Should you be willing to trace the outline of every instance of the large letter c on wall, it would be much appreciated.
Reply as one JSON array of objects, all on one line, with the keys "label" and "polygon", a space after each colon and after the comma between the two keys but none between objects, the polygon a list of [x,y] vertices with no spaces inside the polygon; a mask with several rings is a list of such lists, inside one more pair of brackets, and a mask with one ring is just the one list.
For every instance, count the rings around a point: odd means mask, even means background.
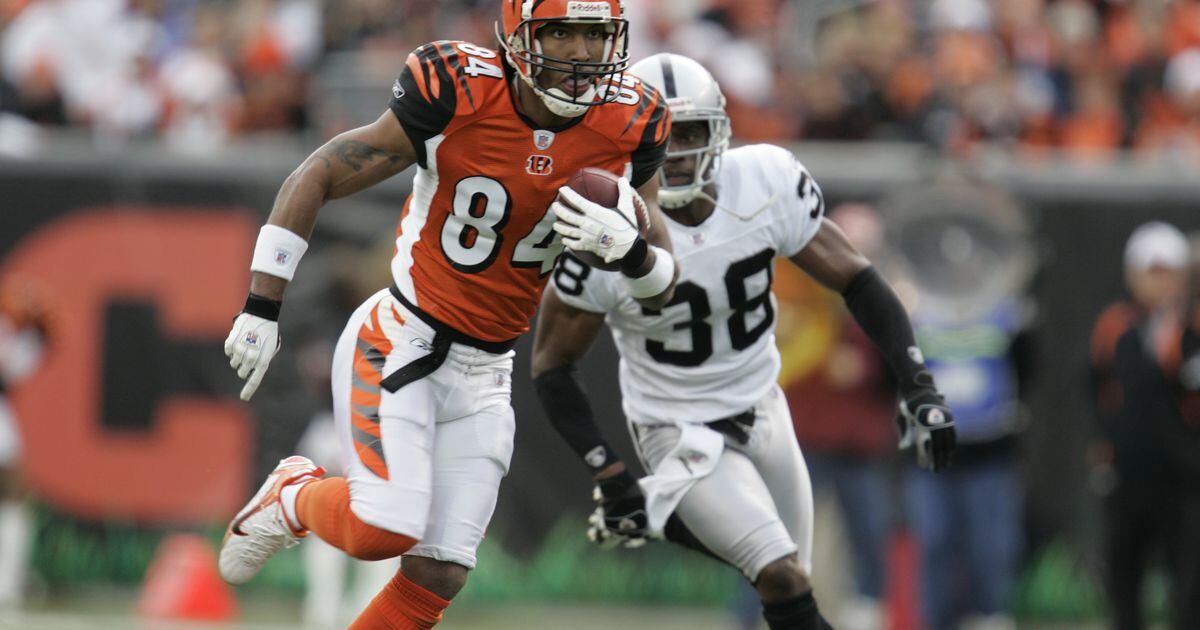
[{"label": "large letter c on wall", "polygon": [[13,392],[13,404],[25,446],[21,463],[26,477],[39,496],[70,513],[87,518],[116,518],[175,523],[221,521],[241,505],[251,469],[254,434],[250,409],[236,400],[236,389],[221,348],[233,314],[243,301],[254,234],[248,213],[119,207],[75,212],[30,234],[7,256],[1,273],[31,280],[44,290],[52,335],[42,366]]}]

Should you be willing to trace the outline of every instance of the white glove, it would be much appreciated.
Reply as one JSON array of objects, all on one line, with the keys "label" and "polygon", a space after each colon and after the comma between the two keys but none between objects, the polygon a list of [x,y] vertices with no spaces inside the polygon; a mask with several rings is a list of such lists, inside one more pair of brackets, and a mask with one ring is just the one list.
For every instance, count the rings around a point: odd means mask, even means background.
[{"label": "white glove", "polygon": [[259,386],[271,361],[278,351],[281,344],[278,329],[278,323],[243,311],[235,318],[231,331],[224,344],[225,354],[231,358],[230,365],[237,370],[237,376],[247,381],[240,394],[242,400],[249,401]]},{"label": "white glove", "polygon": [[626,177],[618,179],[619,193],[617,209],[608,208],[587,199],[568,186],[559,188],[559,197],[551,206],[557,219],[552,228],[561,235],[564,246],[572,250],[592,252],[608,263],[620,260],[626,255],[640,236],[635,213],[635,197],[637,193]]}]

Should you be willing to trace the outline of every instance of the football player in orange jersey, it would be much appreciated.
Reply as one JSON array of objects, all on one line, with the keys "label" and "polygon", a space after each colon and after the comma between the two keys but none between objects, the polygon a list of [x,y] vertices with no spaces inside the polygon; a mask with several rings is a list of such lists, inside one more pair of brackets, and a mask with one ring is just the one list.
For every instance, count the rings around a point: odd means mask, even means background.
[{"label": "football player in orange jersey", "polygon": [[[354,627],[428,628],[437,623],[449,601],[462,587],[494,508],[499,484],[510,463],[515,423],[510,403],[511,347],[528,326],[563,244],[620,265],[628,293],[650,308],[662,307],[672,296],[676,266],[657,204],[657,170],[663,161],[670,127],[669,111],[658,92],[626,74],[628,29],[622,0],[504,0],[499,52],[464,42],[438,41],[412,52],[393,88],[388,110],[372,124],[341,134],[311,155],[284,183],[254,251],[250,295],[224,346],[245,386],[243,400],[253,395],[279,345],[277,322],[284,290],[305,250],[318,210],[326,201],[356,192],[418,164],[413,190],[401,213],[392,265],[393,285],[368,299],[353,315],[338,343],[333,361],[333,400],[347,476],[321,479],[325,472],[301,456],[284,459],[245,508],[232,521],[219,557],[222,576],[233,584],[248,581],[272,554],[310,532],[361,560],[404,555],[403,568],[358,619]],[[572,174],[589,165],[623,176],[617,209],[604,208],[561,187]],[[639,235],[633,215],[639,193],[651,214],[646,236]]]}]

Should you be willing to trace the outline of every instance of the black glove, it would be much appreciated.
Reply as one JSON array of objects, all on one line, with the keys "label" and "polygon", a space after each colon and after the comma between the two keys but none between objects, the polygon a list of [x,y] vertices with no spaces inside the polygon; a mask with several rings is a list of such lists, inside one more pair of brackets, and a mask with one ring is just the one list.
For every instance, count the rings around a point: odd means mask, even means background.
[{"label": "black glove", "polygon": [[932,387],[915,389],[902,398],[899,404],[899,414],[896,419],[900,434],[899,448],[905,449],[911,446],[916,447],[918,463],[922,468],[936,472],[944,470],[949,467],[956,440],[953,414],[947,406],[944,398]]},{"label": "black glove", "polygon": [[599,504],[595,511],[589,518],[588,536],[591,541],[605,548],[620,546],[632,548],[645,544],[647,534],[647,516],[644,496],[635,478],[625,470],[615,476],[598,481],[592,496]]}]

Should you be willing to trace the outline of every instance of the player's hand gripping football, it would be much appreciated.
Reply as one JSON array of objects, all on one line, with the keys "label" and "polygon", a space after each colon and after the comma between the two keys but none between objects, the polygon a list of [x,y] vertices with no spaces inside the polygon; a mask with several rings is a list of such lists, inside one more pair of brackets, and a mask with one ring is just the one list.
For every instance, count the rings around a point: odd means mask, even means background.
[{"label": "player's hand gripping football", "polygon": [[915,447],[918,463],[922,468],[936,472],[944,470],[949,467],[956,440],[953,415],[940,394],[933,388],[922,388],[901,399],[899,403],[899,414],[896,420],[900,431],[899,448]]},{"label": "player's hand gripping football", "polygon": [[645,498],[635,478],[627,472],[623,472],[611,478],[599,480],[592,497],[600,504],[589,518],[588,538],[606,550],[621,546],[635,548],[644,545],[647,539],[647,513],[645,507]]},{"label": "player's hand gripping football", "polygon": [[278,322],[242,311],[235,319],[231,331],[224,344],[224,352],[230,359],[230,364],[237,372],[237,376],[247,381],[240,393],[240,398],[245,401],[249,401],[259,386],[271,361],[280,348],[281,342],[278,330]]},{"label": "player's hand gripping football", "polygon": [[569,249],[594,253],[608,263],[623,259],[640,236],[635,210],[635,198],[638,194],[626,177],[618,179],[619,195],[616,209],[608,208],[587,199],[568,186],[559,188],[559,197],[551,206],[557,219],[552,228],[562,236],[562,243]]}]

